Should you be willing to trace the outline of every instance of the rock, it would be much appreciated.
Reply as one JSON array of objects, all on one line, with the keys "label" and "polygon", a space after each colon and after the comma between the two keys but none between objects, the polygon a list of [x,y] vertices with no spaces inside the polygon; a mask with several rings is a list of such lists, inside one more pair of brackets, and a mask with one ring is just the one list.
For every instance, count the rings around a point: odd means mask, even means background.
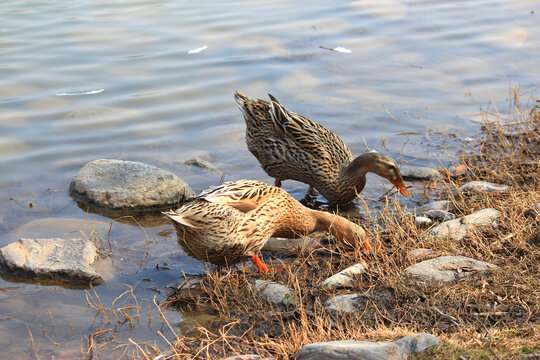
[{"label": "rock", "polygon": [[423,352],[430,347],[438,345],[442,343],[438,338],[432,335],[424,333],[415,333],[402,338],[394,342],[380,342],[348,340],[315,343],[306,345],[301,348],[296,355],[296,360],[345,360],[349,359],[362,360],[402,360],[407,359],[409,355]]},{"label": "rock", "polygon": [[321,287],[330,288],[334,288],[344,286],[350,283],[354,280],[354,277],[360,275],[365,271],[367,267],[366,263],[359,263],[345,269],[338,273],[330,277],[323,281],[320,285]]},{"label": "rock", "polygon": [[324,307],[328,310],[338,311],[339,312],[352,313],[356,311],[365,305],[366,299],[356,294],[346,294],[335,296],[329,299],[325,302]]},{"label": "rock", "polygon": [[405,269],[404,272],[408,275],[412,276],[422,281],[445,282],[450,282],[465,278],[477,273],[494,270],[499,268],[498,266],[485,262],[461,256],[442,256],[432,259],[423,261],[413,265]]},{"label": "rock", "polygon": [[433,223],[433,222],[430,218],[426,217],[419,216],[415,217],[415,224],[417,228],[426,228],[432,225]]},{"label": "rock", "polygon": [[94,263],[98,255],[96,247],[83,237],[69,239],[63,238],[49,238],[33,239],[23,238],[7,245],[0,249],[0,265],[10,272],[16,275],[21,275],[29,278],[46,279],[83,283],[99,284],[103,282],[103,278],[99,275],[95,271],[90,265]]},{"label": "rock", "polygon": [[275,360],[275,358],[271,357],[261,357],[258,355],[248,354],[250,355],[236,355],[225,358],[220,359],[222,360]]},{"label": "rock", "polygon": [[490,192],[488,193],[507,191],[509,188],[509,186],[482,181],[473,181],[468,183],[461,186],[460,190],[465,193],[477,193]]},{"label": "rock", "polygon": [[273,237],[268,240],[262,249],[264,250],[276,252],[283,251],[304,251],[308,246],[314,242],[313,238],[307,236],[302,238],[294,239]]},{"label": "rock", "polygon": [[219,169],[209,162],[199,158],[193,158],[189,159],[184,162],[186,165],[193,166],[208,170],[208,171],[212,171],[222,173]]},{"label": "rock", "polygon": [[489,208],[481,210],[460,218],[444,222],[426,232],[426,236],[434,236],[439,239],[444,239],[448,238],[455,241],[461,240],[470,230],[475,229],[481,230],[488,228],[495,228],[498,226],[497,221],[500,216],[500,212],[494,209]]},{"label": "rock", "polygon": [[442,177],[438,170],[432,168],[426,167],[419,167],[403,166],[400,170],[403,180],[434,180],[441,179]]},{"label": "rock", "polygon": [[261,297],[266,300],[274,304],[279,305],[289,305],[295,303],[293,293],[289,288],[283,285],[274,282],[269,280],[255,280],[254,288],[256,293]]},{"label": "rock", "polygon": [[82,201],[91,203],[104,208],[114,210],[140,210],[165,207],[177,204],[190,197],[195,195],[186,183],[170,172],[139,162],[101,159],[93,161],[85,165],[75,176],[70,185],[69,191],[71,195]]},{"label": "rock", "polygon": [[540,202],[536,202],[538,203],[532,204],[534,205],[523,214],[527,217],[529,217],[535,219],[535,218],[540,217]]},{"label": "rock", "polygon": [[181,280],[173,284],[167,286],[165,291],[168,297],[170,297],[180,293],[186,290],[199,289],[201,286],[201,281],[203,277],[202,275],[186,275]]},{"label": "rock", "polygon": [[408,256],[409,260],[414,261],[423,260],[430,257],[434,255],[436,253],[431,249],[423,248],[420,248],[411,250],[407,253],[407,258]]},{"label": "rock", "polygon": [[448,211],[452,209],[453,207],[452,203],[448,200],[440,200],[438,201],[433,201],[423,205],[417,208],[417,212],[422,213],[432,210],[441,210]]},{"label": "rock", "polygon": [[450,212],[442,210],[431,210],[424,212],[424,216],[429,218],[433,220],[434,221],[442,222],[452,220],[456,217],[455,216],[454,214]]}]

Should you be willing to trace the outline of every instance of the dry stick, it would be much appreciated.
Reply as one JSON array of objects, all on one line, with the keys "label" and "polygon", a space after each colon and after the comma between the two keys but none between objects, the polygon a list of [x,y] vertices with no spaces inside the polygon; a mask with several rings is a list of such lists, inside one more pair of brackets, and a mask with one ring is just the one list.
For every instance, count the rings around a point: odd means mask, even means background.
[{"label": "dry stick", "polygon": [[139,351],[143,354],[145,359],[148,360],[150,360],[146,353],[145,352],[140,345],[135,342],[130,338],[128,338],[128,341],[136,346]]}]

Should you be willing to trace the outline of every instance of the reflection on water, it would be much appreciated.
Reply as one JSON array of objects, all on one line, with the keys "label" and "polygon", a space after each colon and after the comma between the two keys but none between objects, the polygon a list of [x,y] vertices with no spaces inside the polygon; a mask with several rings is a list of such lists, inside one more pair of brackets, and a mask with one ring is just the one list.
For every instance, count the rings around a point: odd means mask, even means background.
[{"label": "reflection on water", "polygon": [[[66,192],[71,178],[86,162],[103,157],[146,162],[177,173],[197,191],[219,183],[222,174],[184,164],[186,160],[199,157],[226,173],[225,180],[252,178],[271,182],[243,142],[244,122],[231,97],[235,89],[253,97],[266,97],[266,92],[275,95],[286,107],[315,119],[340,135],[356,155],[368,148],[380,148],[410,165],[438,165],[448,159],[441,150],[454,145],[444,133],[476,129],[479,110],[486,107],[490,99],[505,103],[511,84],[529,90],[538,84],[539,27],[535,1],[431,1],[365,0],[336,2],[312,1],[309,6],[283,1],[172,2],[143,0],[136,2],[75,1],[69,2],[3,1],[0,5],[0,228],[0,246],[20,235],[45,236],[81,230],[79,221],[98,221],[102,238],[109,240],[113,255],[103,264],[110,279],[94,290],[106,307],[128,288],[152,317],[149,327],[146,312],[141,311],[138,325],[118,327],[117,341],[162,341],[154,332],[163,326],[153,307],[153,297],[164,298],[158,291],[179,277],[179,272],[200,273],[205,267],[181,252],[171,226],[158,218],[110,220],[120,216],[79,208]],[[5,319],[0,322],[0,345],[6,357],[25,358],[34,350],[42,357],[62,354],[77,357],[81,340],[101,327],[99,311],[88,305],[86,291],[10,282],[0,279],[0,301]],[[370,177],[362,195],[374,205],[389,185],[377,177]],[[305,195],[307,186],[290,181],[283,184],[298,200]],[[166,313],[184,332],[192,323],[177,312]],[[350,48],[350,54],[327,51],[319,46]],[[29,351],[29,330],[33,333],[38,348]],[[188,50],[208,46],[204,51],[189,55]]]}]

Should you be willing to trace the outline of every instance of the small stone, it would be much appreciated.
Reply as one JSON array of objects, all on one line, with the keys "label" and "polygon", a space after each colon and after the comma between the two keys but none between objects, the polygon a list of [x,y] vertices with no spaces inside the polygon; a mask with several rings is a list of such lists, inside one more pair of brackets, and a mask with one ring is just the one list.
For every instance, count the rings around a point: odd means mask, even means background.
[{"label": "small stone", "polygon": [[404,337],[394,342],[380,342],[349,340],[345,340],[314,343],[303,346],[296,355],[295,360],[343,360],[347,359],[368,360],[402,360],[407,359],[410,355],[426,351],[430,347],[443,343],[438,338],[430,334],[422,333],[416,333]]},{"label": "small stone", "polygon": [[404,180],[437,180],[442,178],[442,177],[438,170],[428,167],[421,167],[403,166],[400,170],[401,175]]},{"label": "small stone", "polygon": [[415,224],[417,228],[426,228],[432,225],[433,223],[433,222],[430,218],[426,217],[419,216],[415,217]]},{"label": "small stone", "polygon": [[84,202],[89,202],[104,208],[114,210],[141,210],[166,207],[178,204],[194,194],[187,184],[172,173],[140,162],[102,159],[93,161],[87,164],[76,174],[71,183],[69,190],[71,195]]},{"label": "small stone", "polygon": [[420,262],[409,267],[404,270],[405,273],[422,281],[439,282],[450,282],[465,278],[477,273],[491,271],[499,268],[498,266],[485,262],[461,256],[442,256],[436,258]]},{"label": "small stone", "polygon": [[424,216],[428,217],[434,221],[442,222],[452,220],[456,217],[454,214],[450,212],[442,210],[430,210],[425,212],[424,211]]},{"label": "small stone", "polygon": [[263,250],[276,252],[285,251],[304,251],[308,246],[314,242],[313,238],[307,236],[302,238],[294,239],[273,237],[268,240],[264,246]]},{"label": "small stone", "polygon": [[452,203],[448,200],[440,200],[438,201],[433,201],[423,205],[417,208],[417,211],[421,213],[432,210],[441,210],[448,211],[452,209],[453,207]]},{"label": "small stone", "polygon": [[437,226],[432,228],[426,232],[426,236],[434,236],[439,239],[444,239],[448,238],[455,241],[458,241],[464,238],[468,232],[474,229],[480,230],[485,229],[492,229],[497,227],[498,225],[497,221],[500,216],[500,212],[494,209],[489,208],[481,210],[460,218],[444,222]]},{"label": "small stone", "polygon": [[488,193],[507,191],[509,188],[509,186],[482,181],[473,181],[468,183],[461,186],[460,189],[462,192],[469,193],[477,193],[490,192]]},{"label": "small stone", "polygon": [[366,303],[366,299],[356,294],[346,294],[342,295],[338,295],[334,297],[329,299],[325,302],[324,307],[329,310],[348,313],[352,313],[356,311],[362,307]]},{"label": "small stone", "polygon": [[535,219],[535,218],[540,217],[540,202],[536,202],[538,203],[532,204],[534,205],[523,214],[527,217],[529,217]]},{"label": "small stone", "polygon": [[355,277],[360,275],[365,271],[367,267],[366,263],[359,263],[345,269],[338,273],[330,277],[323,281],[320,285],[321,287],[330,288],[334,288],[343,286],[347,285],[353,281]]},{"label": "small stone", "polygon": [[187,275],[181,280],[173,284],[167,286],[166,291],[167,296],[170,297],[180,293],[185,290],[189,290],[196,289],[200,288],[200,283],[203,276],[199,275]]},{"label": "small stone", "polygon": [[219,169],[209,162],[199,158],[193,158],[186,160],[184,163],[187,165],[197,167],[208,170],[209,171],[218,172],[222,173]]},{"label": "small stone", "polygon": [[92,284],[99,284],[103,282],[103,278],[95,272],[91,266],[99,255],[96,248],[89,240],[82,238],[67,239],[63,238],[31,239],[23,238],[9,244],[0,249],[0,265],[15,275],[21,275],[29,278],[46,279],[81,283]]},{"label": "small stone", "polygon": [[424,260],[425,259],[430,257],[434,255],[436,253],[431,249],[423,248],[420,248],[411,250],[407,253],[407,257],[412,261]]},{"label": "small stone", "polygon": [[256,293],[264,299],[274,304],[279,305],[287,305],[294,304],[294,299],[293,292],[289,288],[285,286],[269,280],[255,280],[254,288]]},{"label": "small stone", "polygon": [[236,355],[225,358],[220,359],[223,360],[275,360],[275,358],[273,357],[261,357],[258,355],[254,355],[250,354],[248,355]]}]

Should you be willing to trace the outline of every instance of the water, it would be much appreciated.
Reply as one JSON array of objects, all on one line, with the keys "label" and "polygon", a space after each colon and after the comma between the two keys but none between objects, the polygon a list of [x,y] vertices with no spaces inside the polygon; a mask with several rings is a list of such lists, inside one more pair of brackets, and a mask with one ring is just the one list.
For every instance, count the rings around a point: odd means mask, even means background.
[{"label": "water", "polygon": [[[486,108],[492,98],[503,108],[513,85],[527,91],[525,100],[535,93],[539,81],[540,25],[536,1],[431,1],[399,2],[395,0],[342,2],[312,1],[308,4],[285,1],[72,1],[1,1],[0,8],[0,246],[4,246],[17,234],[11,231],[40,218],[98,219],[110,224],[111,218],[82,211],[66,192],[71,178],[86,162],[104,157],[146,162],[175,172],[197,191],[220,182],[221,174],[184,165],[186,158],[201,156],[226,173],[226,180],[249,178],[270,181],[244,144],[244,122],[232,98],[234,89],[257,98],[272,92],[286,107],[315,119],[340,135],[356,155],[369,147],[383,150],[410,165],[436,165],[449,159],[444,147],[452,145],[445,134],[466,130],[473,135],[480,110]],[[181,252],[169,225],[158,220],[143,224],[148,236],[131,220],[114,221],[111,236],[113,256],[102,264],[109,280],[94,290],[106,306],[131,287],[141,307],[138,321],[117,326],[114,335],[118,343],[127,343],[129,338],[167,348],[155,331],[161,330],[172,338],[153,308],[153,298],[164,300],[156,291],[179,277],[178,272],[200,273],[205,267]],[[0,292],[0,348],[4,357],[25,358],[37,354],[42,358],[79,356],[81,340],[98,330],[112,327],[105,316],[87,305],[87,297],[96,295],[91,291],[30,284],[7,278],[0,280],[0,286],[9,292]],[[376,200],[390,185],[376,177],[370,177],[363,196]],[[191,315],[168,311],[165,316],[180,331],[185,331]],[[297,198],[303,197],[307,186],[288,181],[283,186]],[[350,54],[328,51],[318,46],[349,48]],[[115,303],[119,308],[129,303],[129,293]],[[169,264],[173,270],[155,270],[155,264]],[[42,228],[43,235],[53,234],[55,229]],[[187,53],[207,45],[199,53]],[[100,337],[109,340],[112,331]]]}]

